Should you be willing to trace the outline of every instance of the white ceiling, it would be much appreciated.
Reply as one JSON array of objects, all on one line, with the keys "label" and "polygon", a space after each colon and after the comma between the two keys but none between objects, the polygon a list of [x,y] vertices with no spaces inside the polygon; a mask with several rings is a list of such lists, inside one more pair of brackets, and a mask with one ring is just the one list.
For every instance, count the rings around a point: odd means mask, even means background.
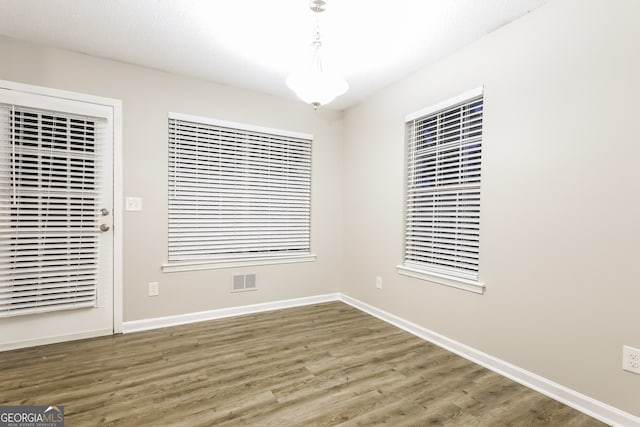
[{"label": "white ceiling", "polygon": [[[307,61],[314,21],[306,0],[0,0],[0,34],[89,54],[205,79],[234,86],[295,98],[285,85],[286,74]],[[543,4],[547,0],[329,0],[327,11],[320,15],[320,26],[323,43],[322,53],[324,65],[342,74],[350,84],[350,91],[329,104],[329,108],[342,109],[353,105],[377,90],[421,67],[435,61]]]}]

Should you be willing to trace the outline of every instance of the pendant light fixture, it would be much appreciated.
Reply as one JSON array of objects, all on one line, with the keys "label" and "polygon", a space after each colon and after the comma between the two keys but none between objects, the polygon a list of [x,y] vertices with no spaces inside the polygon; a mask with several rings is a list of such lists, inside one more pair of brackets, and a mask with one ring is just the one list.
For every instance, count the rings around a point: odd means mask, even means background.
[{"label": "pendant light fixture", "polygon": [[322,45],[319,29],[319,14],[326,10],[327,0],[310,0],[310,8],[316,15],[316,24],[314,33],[311,44],[312,48],[312,54],[311,61],[308,68],[289,75],[286,81],[287,86],[303,101],[312,105],[315,109],[330,102],[338,96],[344,94],[348,89],[348,84],[341,76],[325,71],[322,64],[320,53],[320,49]]}]

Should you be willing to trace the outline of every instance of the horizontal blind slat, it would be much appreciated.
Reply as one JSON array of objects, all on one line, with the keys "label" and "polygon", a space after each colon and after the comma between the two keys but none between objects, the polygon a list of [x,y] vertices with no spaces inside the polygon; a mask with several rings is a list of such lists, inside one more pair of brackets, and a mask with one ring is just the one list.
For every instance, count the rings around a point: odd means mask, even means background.
[{"label": "horizontal blind slat", "polygon": [[107,120],[62,112],[41,110],[18,105],[0,104],[0,317],[6,317],[92,306],[96,305],[98,245],[97,213],[102,186],[102,168],[100,159],[103,154]]},{"label": "horizontal blind slat", "polygon": [[458,277],[478,279],[480,209],[480,189],[482,150],[483,97],[481,95],[409,121],[406,125],[407,157],[407,184],[405,208],[405,265]]},{"label": "horizontal blind slat", "polygon": [[310,252],[310,240],[311,140],[247,130],[169,118],[169,262],[199,259],[221,259],[249,255]]}]

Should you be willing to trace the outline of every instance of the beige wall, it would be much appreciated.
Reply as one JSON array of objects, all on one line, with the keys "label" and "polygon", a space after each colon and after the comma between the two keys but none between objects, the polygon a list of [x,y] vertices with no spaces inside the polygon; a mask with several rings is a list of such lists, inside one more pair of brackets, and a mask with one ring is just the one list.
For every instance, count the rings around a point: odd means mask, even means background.
[{"label": "beige wall", "polygon": [[[124,195],[143,197],[143,212],[124,212],[124,317],[126,321],[337,292],[343,276],[341,242],[342,206],[342,127],[341,114],[325,110],[316,112],[300,102],[215,84],[116,62],[0,38],[0,79],[8,80],[121,99],[123,104]],[[171,111],[313,134],[312,161],[312,251],[318,256],[315,262],[287,265],[163,274],[160,266],[167,261],[167,115]],[[259,290],[254,292],[229,293],[232,274],[258,273]],[[147,284],[151,281],[159,281],[160,296],[147,297]]]},{"label": "beige wall", "polygon": [[[640,235],[640,47],[640,3],[636,0],[551,0],[547,5],[489,35],[440,62],[415,73],[348,111],[345,117],[345,228],[346,281],[342,292],[631,413],[640,416],[640,376],[621,370],[622,344],[640,347],[640,268],[638,242]],[[404,115],[481,85],[485,88],[480,277],[488,288],[483,296],[398,275],[395,268],[402,260],[404,129]],[[375,275],[383,276],[383,290],[375,289]]]},{"label": "beige wall", "polygon": [[[340,291],[633,414],[640,415],[640,377],[620,370],[622,344],[640,347],[638,314],[640,264],[637,260],[640,210],[640,143],[640,114],[639,2],[635,0],[552,0],[546,6],[500,29],[446,59],[396,83],[342,115],[326,110],[315,113],[301,103],[143,68],[0,38],[0,78],[122,99],[124,111],[124,195],[143,197],[144,212],[125,212],[124,273],[125,320],[134,320]],[[319,259],[312,263],[244,269],[162,274],[160,267],[166,261],[167,219],[167,111],[173,111],[315,134],[313,155],[312,246]],[[485,138],[484,142],[480,274],[488,289],[482,296],[398,275],[395,268],[402,260],[404,115],[477,86],[485,86]],[[261,289],[257,292],[229,294],[231,275],[241,272],[258,272]],[[147,297],[147,282],[160,281],[160,297]],[[383,290],[375,290],[375,275],[383,276]]]}]

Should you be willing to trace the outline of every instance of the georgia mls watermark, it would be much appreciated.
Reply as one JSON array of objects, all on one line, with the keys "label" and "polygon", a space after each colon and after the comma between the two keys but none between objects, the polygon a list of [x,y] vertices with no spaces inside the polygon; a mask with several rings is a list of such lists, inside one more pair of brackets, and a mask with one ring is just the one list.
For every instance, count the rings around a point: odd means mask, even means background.
[{"label": "georgia mls watermark", "polygon": [[64,406],[0,406],[0,427],[64,427]]}]

